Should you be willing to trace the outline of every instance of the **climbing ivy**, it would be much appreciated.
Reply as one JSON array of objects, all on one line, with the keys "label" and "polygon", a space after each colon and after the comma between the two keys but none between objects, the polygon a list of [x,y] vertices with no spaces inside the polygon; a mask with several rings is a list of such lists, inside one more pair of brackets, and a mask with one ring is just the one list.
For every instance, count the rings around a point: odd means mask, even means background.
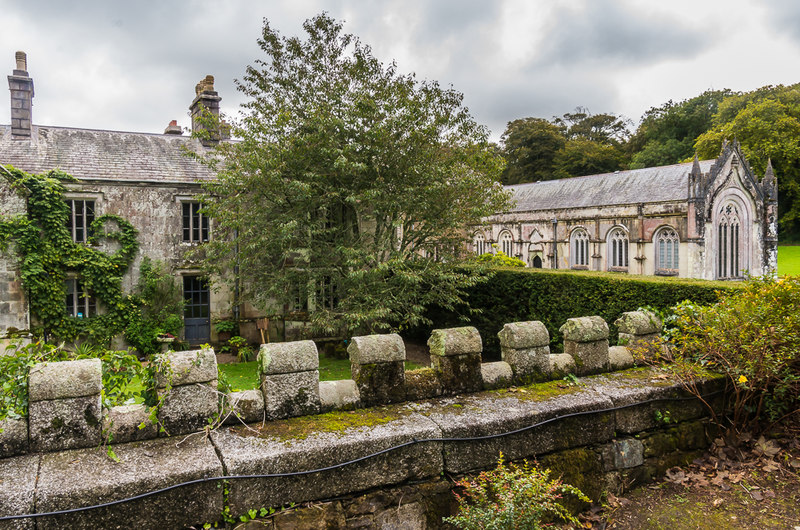
[{"label": "climbing ivy", "polygon": [[[116,215],[102,215],[92,223],[87,243],[74,242],[67,224],[69,217],[69,208],[64,198],[65,184],[77,180],[60,170],[52,170],[40,175],[32,175],[8,166],[3,172],[15,190],[27,199],[27,215],[0,217],[0,250],[6,251],[12,242],[19,258],[22,283],[27,292],[33,324],[32,333],[54,340],[73,341],[80,338],[96,344],[108,344],[112,337],[123,331],[137,310],[135,299],[122,293],[121,282],[138,249],[137,231],[128,221]],[[67,314],[65,301],[66,295],[65,281],[70,273],[80,278],[86,291],[92,294],[104,308],[104,312],[90,318],[77,318]],[[101,244],[113,244],[118,247],[114,253],[105,253],[97,247]]]}]

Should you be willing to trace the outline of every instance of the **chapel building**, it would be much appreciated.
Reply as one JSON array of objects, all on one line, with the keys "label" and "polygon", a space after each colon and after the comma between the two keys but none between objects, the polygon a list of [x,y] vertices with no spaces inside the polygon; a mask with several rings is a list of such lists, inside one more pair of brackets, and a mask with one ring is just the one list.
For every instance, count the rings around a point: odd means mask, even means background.
[{"label": "chapel building", "polygon": [[500,251],[523,260],[530,267],[540,268],[609,271],[640,275],[656,275],[715,280],[737,280],[774,273],[777,269],[777,181],[770,162],[762,179],[758,179],[743,156],[738,142],[724,144],[718,159],[633,170],[507,186],[513,197],[513,207],[486,219],[486,225],[473,233],[472,251],[477,254]]}]

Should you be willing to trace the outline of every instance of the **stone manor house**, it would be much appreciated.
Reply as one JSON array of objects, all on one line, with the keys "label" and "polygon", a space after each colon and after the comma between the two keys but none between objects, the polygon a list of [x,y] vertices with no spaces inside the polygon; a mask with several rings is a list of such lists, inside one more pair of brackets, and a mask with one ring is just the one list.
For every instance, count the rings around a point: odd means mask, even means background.
[{"label": "stone manor house", "polygon": [[[524,260],[530,267],[605,270],[631,274],[653,274],[712,279],[740,279],[747,273],[759,275],[775,270],[777,253],[777,182],[770,166],[761,180],[755,177],[736,143],[726,145],[717,160],[510,186],[516,203],[512,209],[487,218],[486,225],[473,233],[473,251],[479,254],[496,249]],[[33,80],[28,74],[25,53],[17,52],[15,69],[8,77],[11,100],[11,125],[0,125],[0,162],[33,174],[59,168],[77,178],[78,183],[68,184],[67,198],[71,211],[69,226],[75,241],[86,241],[88,227],[99,214],[118,214],[133,224],[139,232],[139,253],[123,283],[129,290],[137,280],[140,261],[147,256],[167,263],[182,285],[187,304],[184,313],[186,339],[198,343],[216,340],[211,318],[231,315],[232,294],[210,290],[196,265],[186,259],[186,252],[213,235],[213,222],[201,215],[198,199],[203,182],[215,178],[211,170],[184,154],[187,149],[201,154],[223,137],[201,141],[184,134],[174,119],[161,134],[125,132],[37,125],[32,122]],[[15,258],[6,254],[0,257],[0,337],[10,328],[29,329],[30,320]],[[218,116],[220,97],[213,87],[213,77],[208,76],[197,85],[190,109],[193,130],[200,126],[198,116],[205,109]],[[83,293],[79,277],[67,279],[66,310],[74,316],[90,316],[98,310],[90,293]],[[0,215],[25,214],[26,201],[12,190],[0,170]],[[254,341],[259,337],[254,321],[260,315],[245,305],[238,316],[249,323],[242,325],[242,334]]]}]

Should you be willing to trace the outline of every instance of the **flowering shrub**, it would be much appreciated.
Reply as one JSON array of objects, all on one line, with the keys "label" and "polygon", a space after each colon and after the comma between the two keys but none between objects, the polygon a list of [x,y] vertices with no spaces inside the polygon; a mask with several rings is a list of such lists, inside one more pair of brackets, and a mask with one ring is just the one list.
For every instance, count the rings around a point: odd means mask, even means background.
[{"label": "flowering shrub", "polygon": [[776,279],[767,278],[750,280],[740,289],[710,306],[701,306],[686,302],[677,306],[667,334],[673,368],[691,390],[694,377],[692,367],[696,365],[726,374],[730,400],[727,412],[728,427],[737,430],[754,429],[761,420],[776,421],[785,415],[795,412],[800,404],[800,278]]},{"label": "flowering shrub", "polygon": [[585,502],[590,502],[589,498],[576,488],[556,480],[549,480],[550,471],[524,461],[521,465],[504,464],[502,452],[496,469],[480,473],[477,477],[464,479],[455,483],[464,490],[462,494],[455,493],[459,506],[459,512],[455,516],[444,518],[444,521],[466,530],[481,529],[543,529],[542,519],[559,519],[579,524],[578,520],[559,502],[563,494],[573,495]]}]

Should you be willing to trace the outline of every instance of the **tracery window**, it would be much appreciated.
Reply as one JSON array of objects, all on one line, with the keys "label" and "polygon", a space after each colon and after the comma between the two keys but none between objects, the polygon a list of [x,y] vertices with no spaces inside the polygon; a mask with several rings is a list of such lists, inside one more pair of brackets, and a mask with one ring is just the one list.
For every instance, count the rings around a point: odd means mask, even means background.
[{"label": "tracery window", "polygon": [[721,208],[718,215],[717,234],[717,277],[721,279],[734,278],[741,277],[741,272],[739,259],[740,241],[740,229],[741,225],[740,216],[738,209],[735,204],[728,203]]},{"label": "tracery window", "polygon": [[501,251],[508,256],[513,256],[513,237],[511,233],[507,231],[503,231],[500,235],[499,239],[501,244]]},{"label": "tracery window", "polygon": [[473,239],[473,246],[475,254],[479,255],[483,254],[487,252],[487,247],[485,237],[483,233],[477,232]]},{"label": "tracery window", "polygon": [[570,256],[571,266],[576,267],[588,267],[589,263],[589,236],[585,229],[580,228],[573,231],[570,241]]},{"label": "tracery window", "polygon": [[680,241],[677,233],[672,227],[666,227],[659,230],[654,239],[656,252],[656,274],[677,274],[679,267],[679,247]]},{"label": "tracery window", "polygon": [[621,228],[617,227],[610,231],[607,240],[607,250],[608,254],[607,259],[609,268],[627,268],[629,264],[628,252],[629,244],[627,233]]}]

